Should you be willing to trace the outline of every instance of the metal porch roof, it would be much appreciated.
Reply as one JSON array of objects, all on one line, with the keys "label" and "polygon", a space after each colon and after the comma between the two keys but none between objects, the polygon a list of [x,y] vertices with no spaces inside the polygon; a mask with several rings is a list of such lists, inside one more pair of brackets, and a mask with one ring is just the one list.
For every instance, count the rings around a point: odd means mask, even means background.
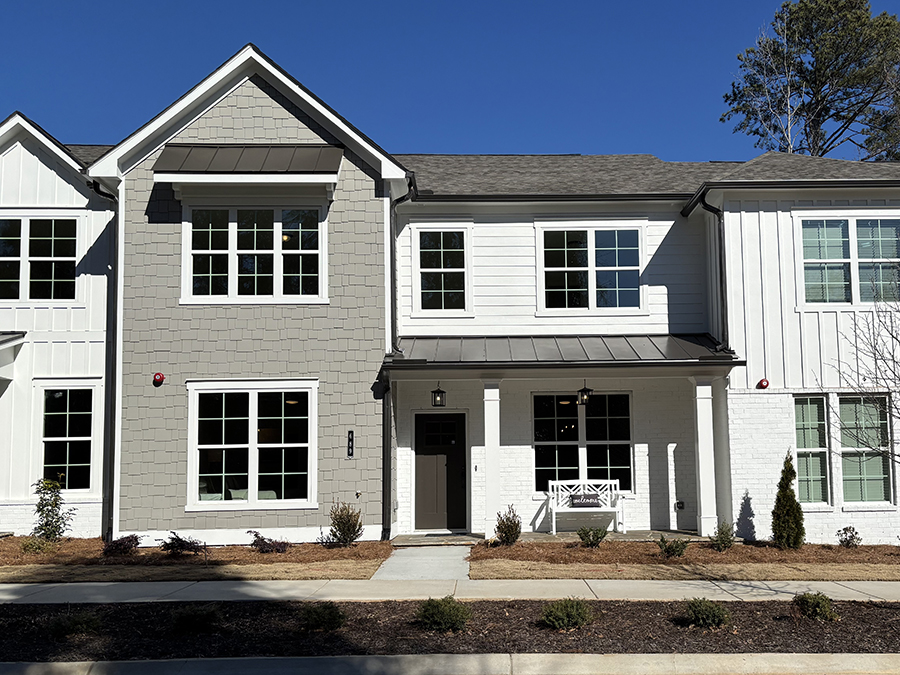
[{"label": "metal porch roof", "polygon": [[343,151],[340,147],[316,145],[273,145],[251,144],[247,145],[225,144],[220,145],[210,144],[168,144],[153,166],[153,171],[159,173],[211,173],[224,174],[237,173],[241,174],[256,173],[337,173],[340,167]]}]

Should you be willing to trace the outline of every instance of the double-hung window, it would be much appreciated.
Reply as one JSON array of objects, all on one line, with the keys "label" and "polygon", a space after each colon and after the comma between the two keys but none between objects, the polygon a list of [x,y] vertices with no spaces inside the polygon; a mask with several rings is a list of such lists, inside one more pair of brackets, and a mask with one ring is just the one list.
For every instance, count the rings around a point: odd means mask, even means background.
[{"label": "double-hung window", "polygon": [[797,461],[797,484],[799,501],[803,503],[829,503],[828,474],[829,457],[828,452],[827,414],[826,399],[822,397],[798,397],[794,399]]},{"label": "double-hung window", "polygon": [[183,288],[183,301],[195,303],[238,302],[254,302],[314,303],[327,301],[325,224],[321,208],[190,208],[185,221]]},{"label": "double-hung window", "polygon": [[546,491],[550,480],[589,479],[617,479],[621,490],[632,490],[633,472],[629,395],[625,394],[592,394],[585,406],[578,406],[574,395],[535,394],[533,398],[533,435],[535,458],[535,491]]},{"label": "double-hung window", "polygon": [[92,420],[92,410],[93,388],[62,389],[49,388],[43,390],[43,414],[42,435],[43,457],[43,478],[58,481],[63,489],[74,490],[86,490],[91,488]]},{"label": "double-hung window", "polygon": [[889,430],[886,398],[851,397],[840,397],[839,402],[842,453],[841,464],[843,479],[843,497],[845,502],[887,502],[891,500],[891,471],[889,453]]},{"label": "double-hung window", "polygon": [[417,223],[412,225],[410,234],[412,309],[414,314],[432,317],[449,317],[472,316],[472,277],[471,260],[472,232],[471,223]]},{"label": "double-hung window", "polygon": [[802,218],[801,223],[803,258],[803,283],[806,303],[852,303],[899,300],[900,294],[900,218],[853,217],[849,218]]},{"label": "double-hung window", "polygon": [[189,510],[302,508],[314,505],[316,478],[316,403],[317,382],[313,380],[255,382],[205,382],[189,383]]},{"label": "double-hung window", "polygon": [[641,231],[639,227],[622,225],[575,229],[554,227],[543,229],[539,236],[543,266],[541,277],[543,310],[591,309],[617,309],[634,310],[642,307],[641,276],[642,265],[641,248]]},{"label": "double-hung window", "polygon": [[0,219],[0,300],[74,300],[76,295],[76,272],[77,220],[73,218],[31,217],[12,218],[4,217]]}]

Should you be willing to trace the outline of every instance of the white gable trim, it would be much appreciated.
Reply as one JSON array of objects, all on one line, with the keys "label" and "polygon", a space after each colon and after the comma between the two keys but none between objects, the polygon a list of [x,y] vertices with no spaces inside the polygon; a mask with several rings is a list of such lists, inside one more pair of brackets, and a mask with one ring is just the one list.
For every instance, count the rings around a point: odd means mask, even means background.
[{"label": "white gable trim", "polygon": [[26,133],[48,150],[64,164],[77,173],[82,173],[82,167],[72,156],[60,148],[57,142],[19,113],[15,113],[0,126],[0,146],[4,145],[22,132]]},{"label": "white gable trim", "polygon": [[197,117],[190,113],[207,98],[216,95],[222,88],[231,89],[235,80],[241,80],[251,74],[260,73],[313,111],[315,115],[348,141],[348,145],[375,159],[380,165],[381,177],[387,180],[405,179],[407,172],[321,102],[279,70],[252,45],[247,45],[227,62],[150,122],[129,137],[93,164],[89,171],[89,175],[96,178],[121,178],[138,160],[132,155],[156,136],[163,134],[166,127],[179,121],[186,116],[191,116],[184,127]]}]

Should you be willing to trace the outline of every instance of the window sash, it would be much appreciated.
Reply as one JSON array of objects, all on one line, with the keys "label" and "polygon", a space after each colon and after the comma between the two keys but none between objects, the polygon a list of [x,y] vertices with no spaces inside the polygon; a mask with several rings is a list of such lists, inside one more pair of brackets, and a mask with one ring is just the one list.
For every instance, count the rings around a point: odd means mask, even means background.
[{"label": "window sash", "polygon": [[885,454],[870,452],[844,452],[842,456],[843,490],[845,502],[889,502],[891,497],[889,461]]},{"label": "window sash", "polygon": [[[93,388],[66,388],[56,387],[43,389],[43,400],[41,433],[43,453],[43,478],[58,481],[64,490],[90,490],[92,481],[93,429]],[[65,429],[55,433],[61,423]]]},{"label": "window sash", "polygon": [[80,220],[77,216],[65,215],[53,212],[0,218],[0,301],[31,302],[49,300],[75,301],[77,292],[76,281],[76,265],[79,246]]},{"label": "window sash", "polygon": [[420,286],[419,295],[422,310],[466,310],[466,277],[468,273],[466,262],[465,230],[428,230],[419,230],[419,244],[418,257]]}]

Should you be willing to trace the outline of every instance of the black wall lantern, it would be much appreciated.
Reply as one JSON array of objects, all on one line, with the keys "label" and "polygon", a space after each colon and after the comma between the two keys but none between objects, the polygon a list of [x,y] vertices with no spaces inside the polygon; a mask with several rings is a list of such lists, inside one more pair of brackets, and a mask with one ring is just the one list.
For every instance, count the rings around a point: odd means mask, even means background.
[{"label": "black wall lantern", "polygon": [[434,390],[431,391],[432,399],[432,407],[446,407],[446,392],[440,388],[440,384],[438,381],[438,387]]},{"label": "black wall lantern", "polygon": [[586,386],[586,379],[585,382],[585,386],[577,391],[577,405],[586,405],[590,397],[593,392],[594,391]]}]

